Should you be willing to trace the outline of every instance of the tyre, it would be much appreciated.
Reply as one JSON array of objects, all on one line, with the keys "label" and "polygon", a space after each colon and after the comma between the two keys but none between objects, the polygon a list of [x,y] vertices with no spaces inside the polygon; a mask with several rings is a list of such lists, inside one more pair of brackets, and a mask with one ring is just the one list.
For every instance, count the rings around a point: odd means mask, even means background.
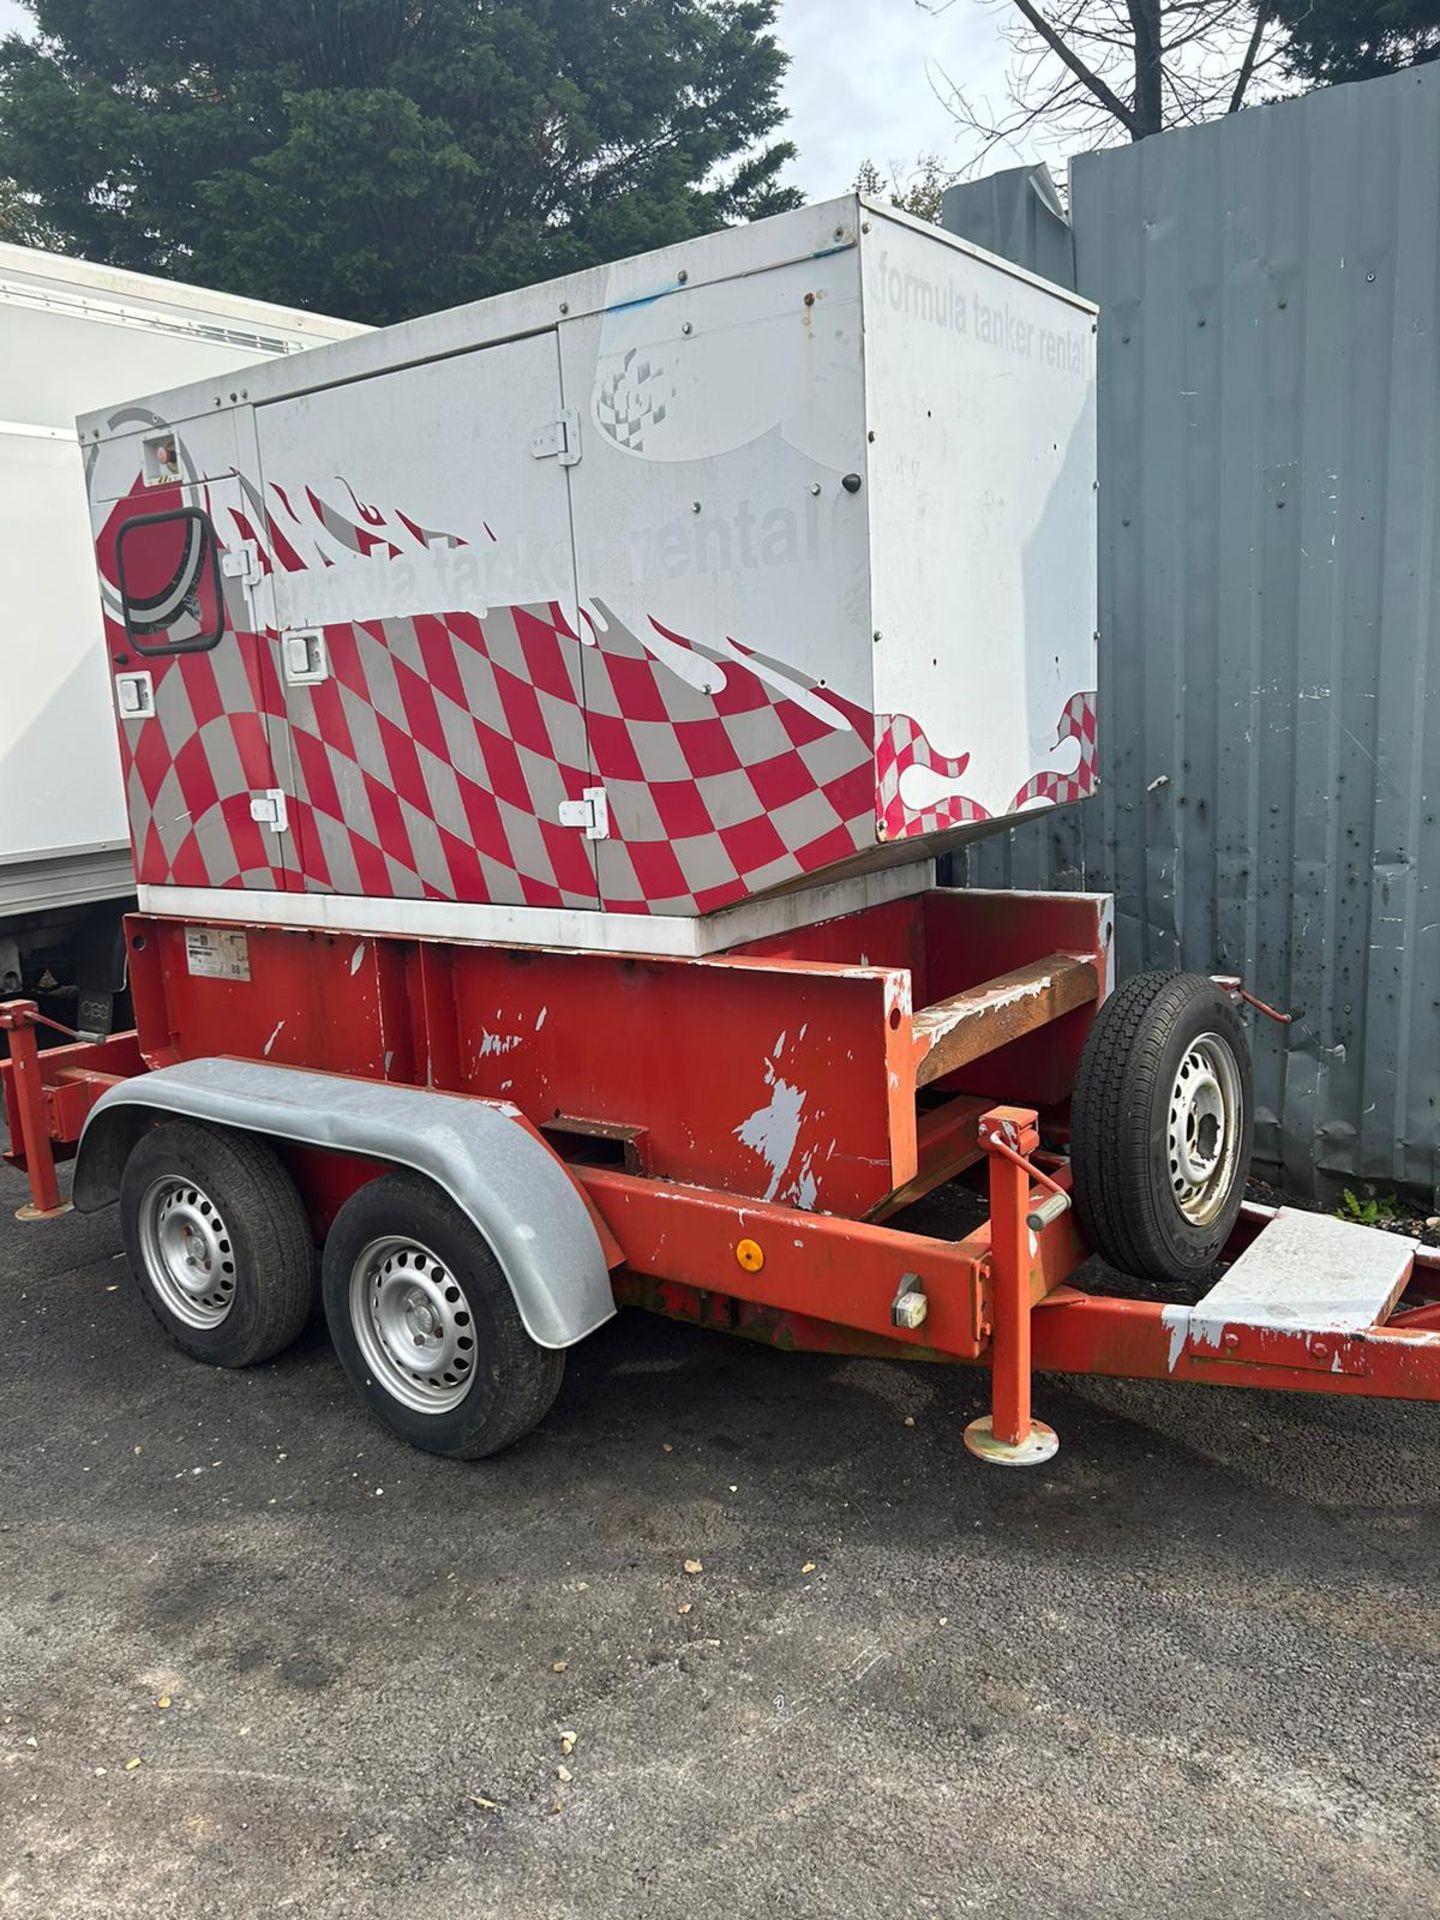
[{"label": "tyre", "polygon": [[271,1359],[295,1340],[308,1323],[314,1295],[315,1250],[307,1215],[296,1187],[272,1148],[250,1135],[186,1120],[169,1120],[141,1136],[126,1161],[120,1187],[121,1228],[130,1269],[148,1306],[174,1343],[199,1360],[231,1369]]},{"label": "tyre", "polygon": [[1082,1055],[1071,1107],[1072,1165],[1077,1218],[1087,1243],[1110,1264],[1144,1279],[1190,1281],[1214,1265],[1238,1218],[1253,1139],[1252,1075],[1245,1030],[1235,1005],[1202,975],[1146,973],[1123,984],[1099,1010]]},{"label": "tyre", "polygon": [[370,1410],[389,1430],[422,1450],[458,1459],[478,1459],[503,1449],[537,1425],[552,1405],[564,1375],[564,1354],[537,1346],[525,1330],[506,1278],[485,1238],[456,1204],[429,1180],[410,1172],[393,1172],[364,1185],[342,1206],[326,1241],[322,1266],[322,1291],[327,1321],[344,1370]]}]

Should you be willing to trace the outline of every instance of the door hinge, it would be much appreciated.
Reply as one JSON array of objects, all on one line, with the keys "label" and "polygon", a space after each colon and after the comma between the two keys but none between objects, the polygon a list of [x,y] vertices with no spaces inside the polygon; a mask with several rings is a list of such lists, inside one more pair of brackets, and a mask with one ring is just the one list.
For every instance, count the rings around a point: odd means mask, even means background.
[{"label": "door hinge", "polygon": [[598,786],[584,789],[580,799],[561,801],[559,808],[559,822],[563,825],[582,829],[587,839],[598,840],[609,838],[608,798],[605,788]]},{"label": "door hinge", "polygon": [[288,829],[288,814],[286,796],[283,790],[275,788],[250,794],[249,807],[251,819],[278,834],[286,833]]},{"label": "door hinge", "polygon": [[536,431],[531,442],[532,456],[537,459],[557,457],[561,466],[568,467],[578,463],[581,456],[579,415],[574,408],[562,408],[555,418]]},{"label": "door hinge", "polygon": [[254,541],[241,541],[224,550],[221,559],[221,571],[226,577],[237,578],[247,587],[253,587],[259,584],[263,576],[258,547]]},{"label": "door hinge", "polygon": [[282,640],[282,664],[284,681],[290,685],[316,685],[328,679],[330,670],[325,640],[322,630],[313,628],[296,630],[285,633]]}]

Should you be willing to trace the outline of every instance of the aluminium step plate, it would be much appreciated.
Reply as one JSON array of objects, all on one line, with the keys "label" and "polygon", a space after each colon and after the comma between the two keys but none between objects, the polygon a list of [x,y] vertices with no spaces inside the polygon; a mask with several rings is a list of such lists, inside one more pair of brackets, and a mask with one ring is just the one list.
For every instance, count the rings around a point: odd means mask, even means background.
[{"label": "aluminium step plate", "polygon": [[1301,1210],[1282,1208],[1189,1315],[1192,1334],[1225,1326],[1345,1334],[1359,1333],[1385,1320],[1409,1277],[1418,1243],[1407,1237]]}]

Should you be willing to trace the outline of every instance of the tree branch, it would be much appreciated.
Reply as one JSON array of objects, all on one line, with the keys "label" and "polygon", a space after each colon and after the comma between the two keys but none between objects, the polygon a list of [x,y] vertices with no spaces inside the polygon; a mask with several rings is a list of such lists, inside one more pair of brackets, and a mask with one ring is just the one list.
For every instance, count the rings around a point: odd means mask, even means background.
[{"label": "tree branch", "polygon": [[1120,124],[1135,138],[1138,131],[1138,119],[1098,74],[1089,68],[1060,36],[1030,0],[1014,0],[1014,5],[1057,56]]},{"label": "tree branch", "polygon": [[1263,37],[1273,14],[1273,0],[1261,0],[1256,9],[1255,23],[1226,113],[1234,113],[1240,110],[1255,67]]}]

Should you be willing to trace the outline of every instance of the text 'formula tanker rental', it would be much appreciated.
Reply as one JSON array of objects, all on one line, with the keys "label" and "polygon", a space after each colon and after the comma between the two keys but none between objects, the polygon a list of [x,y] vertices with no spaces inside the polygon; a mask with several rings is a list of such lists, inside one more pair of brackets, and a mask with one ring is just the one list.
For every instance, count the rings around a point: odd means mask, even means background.
[{"label": "text 'formula tanker rental'", "polygon": [[752,928],[816,917],[841,896],[875,898],[922,883],[928,856],[1034,809],[1083,797],[1095,786],[1094,314],[1087,304],[893,211],[850,197],[254,368],[240,389],[209,381],[153,398],[135,415],[81,421],[142,906],[196,917],[677,952],[713,949],[745,913]]}]

